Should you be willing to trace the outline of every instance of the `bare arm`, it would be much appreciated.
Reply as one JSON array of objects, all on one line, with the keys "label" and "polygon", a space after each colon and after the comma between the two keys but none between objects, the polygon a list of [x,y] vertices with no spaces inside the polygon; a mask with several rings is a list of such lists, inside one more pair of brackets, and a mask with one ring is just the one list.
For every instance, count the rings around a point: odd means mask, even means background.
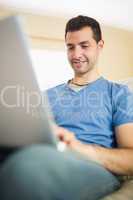
[{"label": "bare arm", "polygon": [[79,152],[85,156],[87,158],[97,162],[102,165],[107,169],[112,172],[116,174],[127,175],[133,175],[133,123],[128,123],[130,124],[126,124],[116,127],[115,131],[116,133],[116,137],[118,145],[118,147],[116,150],[115,148],[111,149],[106,148],[96,145],[92,145],[84,144],[79,141],[74,137],[72,133],[67,132],[63,135],[64,134],[61,134],[62,140],[65,141],[70,148]]}]

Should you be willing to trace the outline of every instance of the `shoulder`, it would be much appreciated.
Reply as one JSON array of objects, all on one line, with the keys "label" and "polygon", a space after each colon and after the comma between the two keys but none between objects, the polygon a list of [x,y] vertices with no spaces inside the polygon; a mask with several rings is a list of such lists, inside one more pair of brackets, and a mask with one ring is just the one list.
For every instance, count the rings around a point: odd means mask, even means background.
[{"label": "shoulder", "polygon": [[61,94],[65,89],[66,83],[65,83],[58,85],[54,87],[50,88],[45,91],[49,98],[54,98]]},{"label": "shoulder", "polygon": [[126,84],[124,84],[113,82],[112,87],[112,91],[113,99],[116,101],[127,99],[130,97],[133,97],[133,94],[129,88]]},{"label": "shoulder", "polygon": [[133,94],[130,90],[126,84],[124,84],[112,81],[105,79],[104,80],[104,85],[105,89],[104,90],[109,97],[111,102],[112,108],[113,111],[121,107],[125,107],[125,109],[129,109],[129,106],[132,106],[133,108]]},{"label": "shoulder", "polygon": [[131,92],[126,84],[119,83],[114,81],[109,81],[111,80],[104,79],[105,84],[111,92],[113,97],[117,95],[117,97],[119,93],[119,95],[122,94],[120,95],[127,93],[131,93]]},{"label": "shoulder", "polygon": [[113,81],[103,78],[104,82],[108,85],[114,88],[119,90],[121,88],[127,86],[124,84],[122,84],[116,81]]}]

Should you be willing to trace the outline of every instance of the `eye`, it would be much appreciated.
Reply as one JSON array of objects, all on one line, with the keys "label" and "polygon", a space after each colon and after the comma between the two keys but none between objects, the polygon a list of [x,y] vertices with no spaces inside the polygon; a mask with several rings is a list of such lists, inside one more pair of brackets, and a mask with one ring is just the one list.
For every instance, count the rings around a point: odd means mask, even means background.
[{"label": "eye", "polygon": [[88,48],[90,46],[86,45],[82,45],[81,47],[84,49]]},{"label": "eye", "polygon": [[68,46],[67,49],[69,50],[73,50],[74,48],[74,46]]}]

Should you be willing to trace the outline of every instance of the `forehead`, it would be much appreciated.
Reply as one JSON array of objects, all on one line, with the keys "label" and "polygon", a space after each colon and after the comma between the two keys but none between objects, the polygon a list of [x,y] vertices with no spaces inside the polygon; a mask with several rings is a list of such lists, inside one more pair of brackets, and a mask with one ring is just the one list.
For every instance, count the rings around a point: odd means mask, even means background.
[{"label": "forehead", "polygon": [[67,32],[66,37],[66,44],[71,43],[73,44],[82,42],[83,41],[89,41],[94,40],[93,36],[93,32],[91,28],[89,27],[85,27],[81,29],[80,30],[71,32]]}]

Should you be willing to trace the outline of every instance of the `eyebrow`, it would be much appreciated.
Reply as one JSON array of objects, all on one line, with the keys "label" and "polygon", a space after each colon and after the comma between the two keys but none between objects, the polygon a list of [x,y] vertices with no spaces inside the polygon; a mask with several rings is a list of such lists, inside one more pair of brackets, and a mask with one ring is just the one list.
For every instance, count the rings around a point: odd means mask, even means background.
[{"label": "eyebrow", "polygon": [[[89,44],[89,41],[83,41],[79,43],[78,44],[78,45]],[[71,43],[68,43],[65,45],[70,46],[75,45]]]}]

